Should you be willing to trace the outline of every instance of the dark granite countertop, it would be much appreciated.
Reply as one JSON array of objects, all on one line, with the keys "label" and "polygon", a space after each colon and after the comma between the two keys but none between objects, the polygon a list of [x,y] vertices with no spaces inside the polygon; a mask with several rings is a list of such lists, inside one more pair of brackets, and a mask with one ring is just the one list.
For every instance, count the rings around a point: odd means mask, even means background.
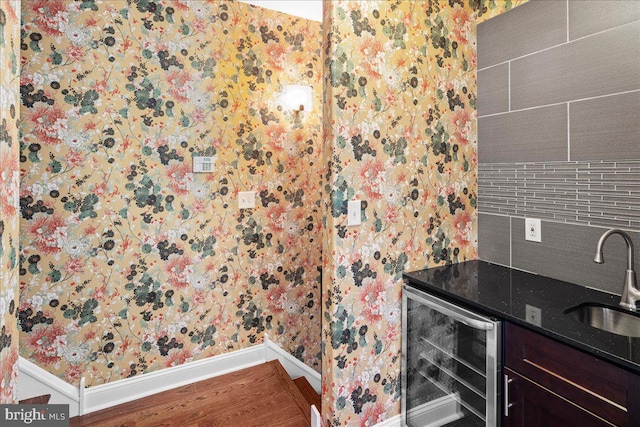
[{"label": "dark granite countertop", "polygon": [[[489,316],[512,322],[589,353],[636,373],[640,373],[640,338],[630,338],[606,332],[581,323],[564,314],[564,310],[586,302],[590,302],[618,306],[620,297],[558,280],[516,270],[482,261],[468,261],[462,263],[405,273],[404,277],[412,287],[440,297]],[[541,309],[541,322],[539,326],[528,322],[526,317],[527,305]],[[621,288],[624,272],[621,272]]]}]

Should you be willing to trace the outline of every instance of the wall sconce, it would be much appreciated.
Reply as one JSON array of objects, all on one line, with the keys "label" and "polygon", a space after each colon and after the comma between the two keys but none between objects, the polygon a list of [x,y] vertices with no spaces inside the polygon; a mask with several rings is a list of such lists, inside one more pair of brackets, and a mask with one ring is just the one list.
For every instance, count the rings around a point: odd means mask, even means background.
[{"label": "wall sconce", "polygon": [[283,111],[294,111],[297,116],[300,111],[311,111],[312,105],[312,90],[311,86],[303,85],[285,85],[283,91],[277,96],[277,104],[281,107]]}]

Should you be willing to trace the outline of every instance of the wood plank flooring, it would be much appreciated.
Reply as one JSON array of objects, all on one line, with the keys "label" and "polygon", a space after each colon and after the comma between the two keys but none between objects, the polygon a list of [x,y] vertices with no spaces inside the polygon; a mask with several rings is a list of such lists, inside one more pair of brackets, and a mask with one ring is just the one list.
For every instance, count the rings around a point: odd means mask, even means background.
[{"label": "wood plank flooring", "polygon": [[310,406],[278,361],[272,361],[263,364],[178,388],[79,417],[75,417],[70,420],[70,427],[167,427],[171,426],[190,427],[233,427],[237,426],[284,427],[310,427]]},{"label": "wood plank flooring", "polygon": [[19,401],[19,404],[46,404],[50,401],[51,394],[45,394],[47,395],[43,395],[30,398],[22,400]]}]

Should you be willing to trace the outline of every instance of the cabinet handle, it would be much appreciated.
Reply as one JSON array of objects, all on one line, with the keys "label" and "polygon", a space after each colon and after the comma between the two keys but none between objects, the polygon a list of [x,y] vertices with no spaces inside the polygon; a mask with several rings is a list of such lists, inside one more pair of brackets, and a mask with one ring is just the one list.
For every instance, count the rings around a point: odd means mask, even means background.
[{"label": "cabinet handle", "polygon": [[505,373],[504,376],[504,416],[507,417],[509,416],[509,408],[514,405],[513,404],[509,402],[509,385],[513,380],[508,377],[508,374]]}]

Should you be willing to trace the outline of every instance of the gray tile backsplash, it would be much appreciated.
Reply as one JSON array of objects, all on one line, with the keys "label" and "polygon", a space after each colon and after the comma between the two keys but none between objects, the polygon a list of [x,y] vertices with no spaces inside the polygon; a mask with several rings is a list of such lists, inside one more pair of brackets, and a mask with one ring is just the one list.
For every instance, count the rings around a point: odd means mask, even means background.
[{"label": "gray tile backsplash", "polygon": [[625,161],[621,164],[603,161],[585,162],[568,162],[479,164],[478,173],[478,208],[480,213],[545,218],[559,222],[589,225],[605,225],[640,230],[631,224],[640,220],[640,160],[636,162]]},{"label": "gray tile backsplash", "polygon": [[480,142],[478,153],[480,162],[511,162],[567,160],[567,105],[556,105],[547,107],[482,117],[478,118],[478,138]]},{"label": "gray tile backsplash", "polygon": [[640,1],[634,0],[572,0],[568,2],[569,10],[569,38],[572,40],[622,25],[631,22],[640,20]]},{"label": "gray tile backsplash", "polygon": [[[640,1],[558,1],[550,3],[531,1],[478,26],[478,159],[478,258],[614,293],[620,294],[625,270],[626,253],[623,240],[613,236],[605,246],[605,265],[599,265],[592,262],[596,241],[607,228],[621,228],[631,232],[636,243],[640,245]],[[568,28],[562,22],[548,23],[537,28],[515,28],[563,7],[568,10]],[[524,239],[524,217],[542,218],[542,243],[529,242]],[[524,53],[527,48],[551,39],[548,35],[566,31],[564,39]],[[543,40],[519,42],[520,33],[533,38],[536,31]],[[507,68],[506,82],[498,81],[504,74]],[[515,37],[515,46],[505,47]],[[493,63],[501,63],[497,67],[485,68]],[[636,256],[636,267],[640,266],[640,256]],[[509,89],[506,98],[503,89],[506,85]],[[494,41],[498,34],[505,39]],[[507,98],[508,110],[503,110]]]},{"label": "gray tile backsplash", "polygon": [[631,158],[640,158],[640,91],[570,103],[570,159],[575,160],[592,160],[596,159],[607,160]]},{"label": "gray tile backsplash", "polygon": [[509,92],[508,88],[509,82],[509,64],[505,63],[479,71],[477,74],[478,100],[478,115],[485,115],[509,111]]},{"label": "gray tile backsplash", "polygon": [[477,57],[478,69],[482,69],[511,59],[547,48],[567,41],[567,5],[563,2],[552,0],[540,0],[529,2],[479,25],[477,31],[477,40],[478,52]]},{"label": "gray tile backsplash", "polygon": [[478,214],[478,229],[479,255],[480,259],[487,260],[506,266],[510,266],[510,234],[508,230],[510,229],[510,217],[505,216]]},{"label": "gray tile backsplash", "polygon": [[[524,237],[524,218],[512,218],[511,222],[512,248],[512,267],[524,270],[616,294],[621,293],[626,267],[626,245],[620,236],[611,236],[605,244],[604,249],[605,264],[595,264],[593,260],[598,239],[607,228],[591,227],[579,225],[560,224],[546,221],[542,221],[542,243],[526,241]],[[640,233],[630,233],[636,245],[640,245]],[[640,263],[636,259],[636,269]]]},{"label": "gray tile backsplash", "polygon": [[511,109],[520,109],[640,89],[640,48],[640,20],[596,35],[561,45],[511,62]]}]

